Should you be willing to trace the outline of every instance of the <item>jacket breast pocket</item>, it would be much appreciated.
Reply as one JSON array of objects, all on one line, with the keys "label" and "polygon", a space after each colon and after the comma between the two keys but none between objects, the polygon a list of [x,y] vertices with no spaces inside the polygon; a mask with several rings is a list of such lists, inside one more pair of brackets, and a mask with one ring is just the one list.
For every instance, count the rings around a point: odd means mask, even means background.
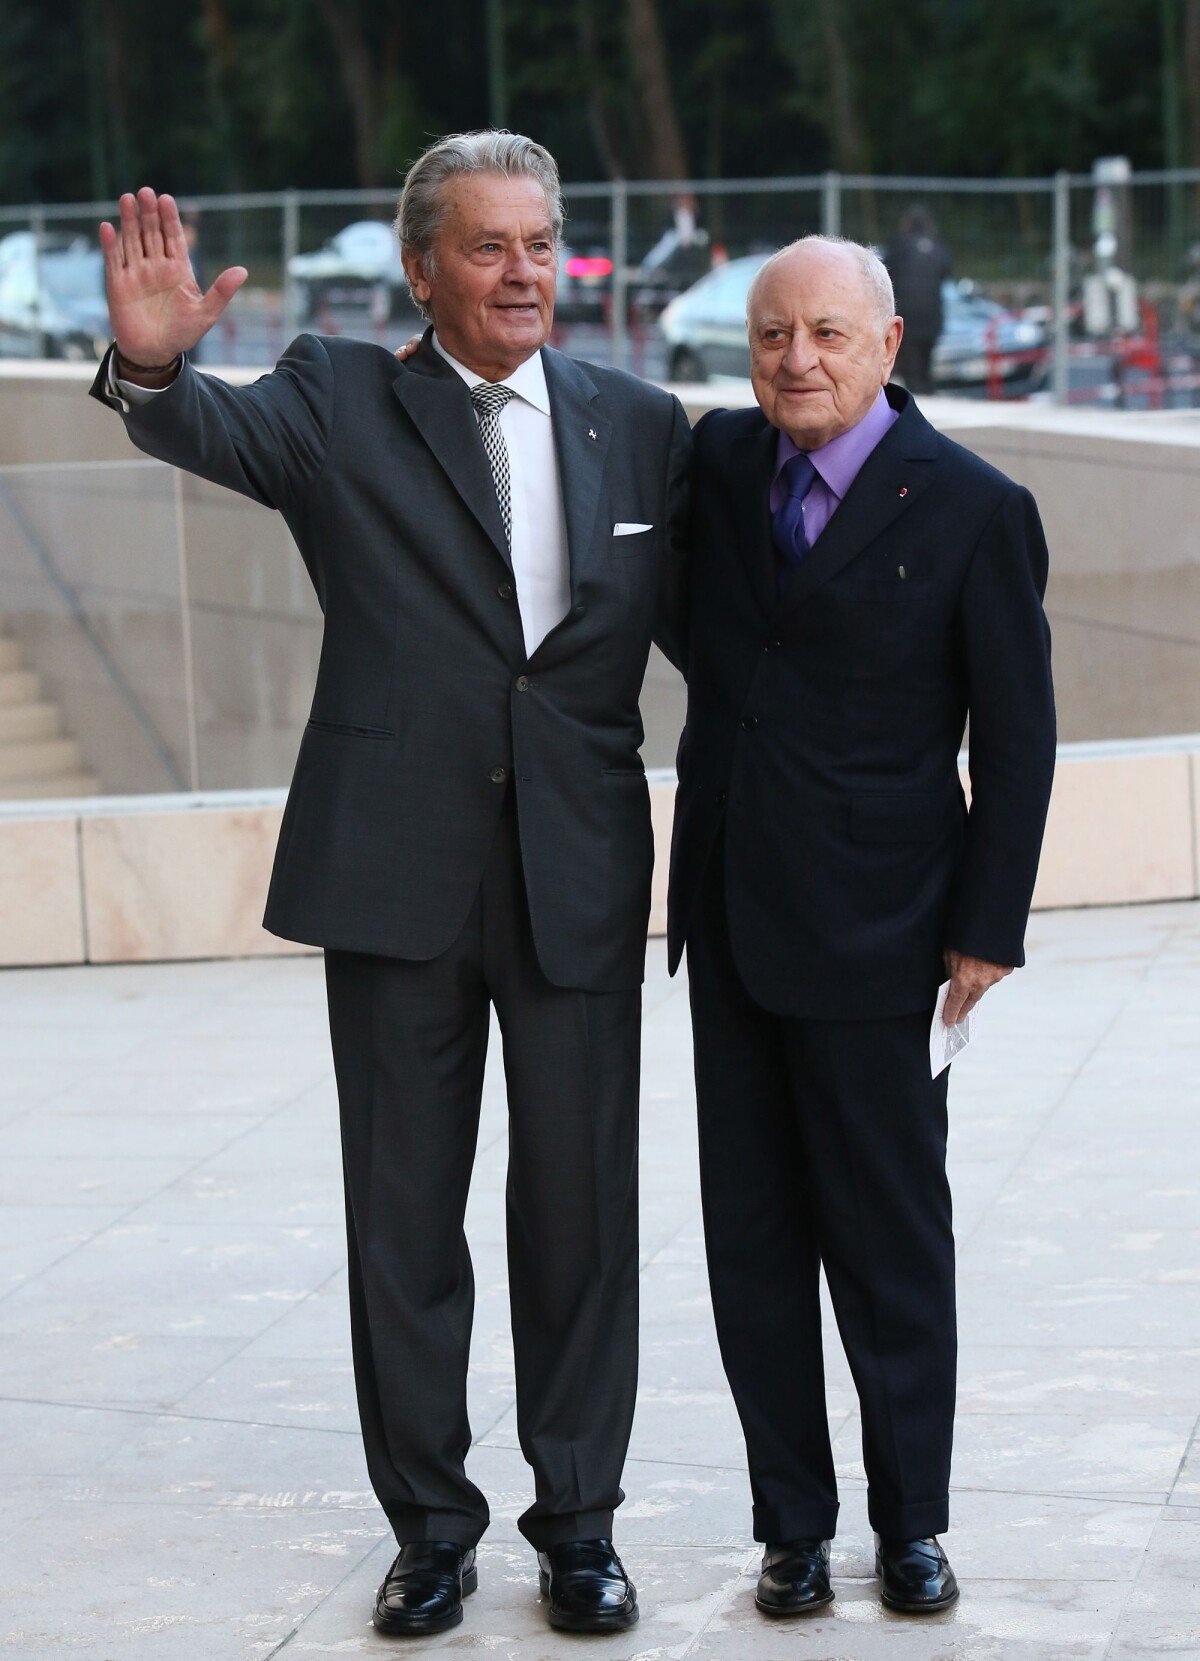
[{"label": "jacket breast pocket", "polygon": [[660,537],[659,527],[651,525],[643,529],[614,532],[611,537],[611,545],[614,556],[621,559],[644,558],[657,547]]}]

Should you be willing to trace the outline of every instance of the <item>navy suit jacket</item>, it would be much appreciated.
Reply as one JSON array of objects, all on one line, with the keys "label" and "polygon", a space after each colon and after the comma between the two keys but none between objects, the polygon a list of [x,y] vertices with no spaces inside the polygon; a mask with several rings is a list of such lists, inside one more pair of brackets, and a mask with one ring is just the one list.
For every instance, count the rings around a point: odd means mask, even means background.
[{"label": "navy suit jacket", "polygon": [[[888,399],[900,412],[779,600],[767,504],[778,435],[759,410],[713,411],[694,430],[692,555],[686,615],[687,724],[680,749],[670,892],[670,964],[680,962],[705,864],[723,822],[726,902],[731,941],[740,978],[759,1005],[784,1016],[832,1020],[895,1016],[932,1007],[947,946],[1001,964],[1019,966],[1052,782],[1056,746],[1049,633],[1042,605],[1049,557],[1032,495],[970,452],[935,432],[906,392],[889,386]],[[967,811],[956,762],[969,713],[972,804]]]}]

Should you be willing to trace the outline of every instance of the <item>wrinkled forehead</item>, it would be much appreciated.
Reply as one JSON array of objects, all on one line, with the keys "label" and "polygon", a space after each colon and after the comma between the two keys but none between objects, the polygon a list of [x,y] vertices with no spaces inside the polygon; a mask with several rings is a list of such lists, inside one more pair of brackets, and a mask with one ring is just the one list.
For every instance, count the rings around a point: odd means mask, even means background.
[{"label": "wrinkled forehead", "polygon": [[875,300],[869,281],[858,263],[831,250],[804,249],[765,265],[750,297],[749,320],[752,326],[775,320],[787,323],[834,317],[866,325],[874,321]]},{"label": "wrinkled forehead", "polygon": [[519,231],[524,234],[551,228],[551,212],[545,192],[539,181],[530,175],[506,176],[498,172],[460,173],[447,179],[441,187],[441,200],[445,215],[443,229],[452,229],[457,233],[478,228],[500,231]]}]

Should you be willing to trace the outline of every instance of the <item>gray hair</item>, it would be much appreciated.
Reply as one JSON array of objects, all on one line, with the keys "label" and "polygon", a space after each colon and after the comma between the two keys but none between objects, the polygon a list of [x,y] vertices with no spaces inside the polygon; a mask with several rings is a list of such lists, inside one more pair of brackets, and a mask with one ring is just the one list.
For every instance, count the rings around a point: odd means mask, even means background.
[{"label": "gray hair", "polygon": [[887,267],[872,248],[843,237],[813,234],[799,239],[780,249],[763,263],[755,275],[747,295],[747,315],[752,312],[758,291],[766,274],[774,265],[800,248],[844,250],[852,256],[871,293],[881,329],[886,330],[896,313],[893,286]]},{"label": "gray hair", "polygon": [[[434,244],[449,211],[443,188],[451,178],[462,175],[490,173],[510,177],[534,178],[545,194],[555,245],[561,242],[565,212],[558,167],[549,151],[528,137],[501,128],[447,135],[431,144],[410,167],[400,198],[394,226],[403,251],[420,256],[427,278],[434,274]],[[429,310],[413,295],[413,304],[428,319]]]}]

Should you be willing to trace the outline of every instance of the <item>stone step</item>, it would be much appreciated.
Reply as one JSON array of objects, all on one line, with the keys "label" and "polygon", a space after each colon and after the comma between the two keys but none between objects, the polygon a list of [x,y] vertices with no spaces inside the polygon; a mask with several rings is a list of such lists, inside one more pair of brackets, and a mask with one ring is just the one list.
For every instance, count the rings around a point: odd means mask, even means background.
[{"label": "stone step", "polygon": [[7,780],[0,777],[0,800],[29,800],[58,799],[93,796],[99,793],[99,782],[93,775],[86,773],[72,773],[52,777],[29,780]]},{"label": "stone step", "polygon": [[18,642],[8,637],[0,637],[0,671],[15,670],[21,667],[21,651]]},{"label": "stone step", "polygon": [[50,739],[41,741],[19,742],[0,746],[0,781],[27,782],[31,785],[48,778],[81,771],[81,757],[79,747],[72,739]]},{"label": "stone step", "polygon": [[29,701],[0,707],[0,747],[16,742],[57,737],[61,734],[61,718],[56,705],[42,701]]},{"label": "stone step", "polygon": [[20,669],[0,670],[0,708],[35,701],[40,697],[41,688],[39,676],[32,670]]}]

